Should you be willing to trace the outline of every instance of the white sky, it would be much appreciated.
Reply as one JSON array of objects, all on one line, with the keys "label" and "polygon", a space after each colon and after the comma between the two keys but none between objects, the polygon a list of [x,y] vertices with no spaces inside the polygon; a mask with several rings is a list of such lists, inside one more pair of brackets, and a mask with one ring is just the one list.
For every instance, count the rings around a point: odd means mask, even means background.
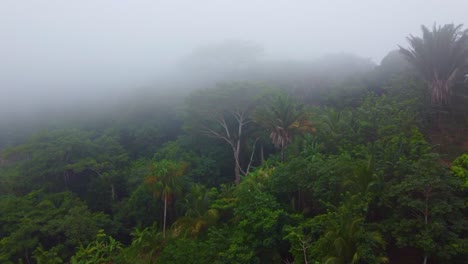
[{"label": "white sky", "polygon": [[274,0],[194,0],[188,1],[93,0],[0,0],[0,110],[2,105],[44,101],[53,98],[65,98],[69,96],[77,96],[83,91],[94,91],[98,94],[111,92],[116,87],[133,88],[148,82],[194,48],[201,45],[215,43],[228,39],[248,40],[263,46],[267,54],[273,57],[300,59],[314,58],[326,53],[346,52],[373,59],[376,63],[399,44],[406,45],[405,37],[410,34],[419,35],[421,23],[427,25],[452,23],[468,25],[468,0],[328,0],[290,1]]}]

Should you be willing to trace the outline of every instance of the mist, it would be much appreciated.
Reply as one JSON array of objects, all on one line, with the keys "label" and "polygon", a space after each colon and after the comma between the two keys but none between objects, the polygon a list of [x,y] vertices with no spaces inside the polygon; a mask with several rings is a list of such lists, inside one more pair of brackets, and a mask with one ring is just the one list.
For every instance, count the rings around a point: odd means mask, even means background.
[{"label": "mist", "polygon": [[[407,46],[405,38],[410,34],[419,35],[421,25],[453,23],[467,25],[468,1],[433,1],[429,0],[401,1],[262,1],[122,1],[115,0],[47,1],[30,1],[2,0],[0,6],[0,126],[7,119],[31,118],[41,113],[65,113],[71,111],[83,111],[108,104],[125,103],[125,99],[139,94],[141,90],[156,92],[168,91],[183,93],[228,79],[269,79],[273,75],[301,68],[305,77],[308,67],[317,71],[326,69],[324,57],[340,54],[359,59],[369,68],[379,64],[382,58],[399,45]],[[311,85],[303,77],[301,86]],[[218,60],[227,54],[226,60]]]}]

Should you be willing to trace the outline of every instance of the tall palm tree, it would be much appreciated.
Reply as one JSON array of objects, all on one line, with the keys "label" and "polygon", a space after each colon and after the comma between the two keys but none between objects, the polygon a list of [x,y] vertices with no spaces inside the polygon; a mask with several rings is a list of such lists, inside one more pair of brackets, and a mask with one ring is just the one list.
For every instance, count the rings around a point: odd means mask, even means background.
[{"label": "tall palm tree", "polygon": [[182,177],[187,169],[187,164],[183,162],[178,162],[167,160],[162,160],[158,162],[153,164],[150,169],[151,173],[146,179],[146,183],[149,184],[152,189],[154,194],[161,197],[164,202],[163,232],[163,237],[165,238],[166,229],[167,213],[167,209],[168,203],[172,202],[174,194],[180,192],[182,188]]},{"label": "tall palm tree", "polygon": [[432,104],[437,104],[448,105],[450,102],[451,91],[457,77],[467,72],[461,72],[468,64],[468,30],[462,30],[462,25],[447,24],[443,26],[438,26],[434,25],[431,32],[426,26],[421,26],[423,34],[422,38],[411,35],[407,38],[411,46],[407,49],[400,46],[400,51],[413,66],[418,70],[426,84],[430,92]]},{"label": "tall palm tree", "polygon": [[292,141],[295,134],[298,133],[310,132],[314,130],[311,123],[307,117],[307,113],[302,104],[298,104],[291,96],[280,94],[272,97],[268,97],[264,105],[258,108],[253,115],[255,121],[270,132],[270,138],[275,147],[281,150],[281,160],[284,160],[284,150]]}]

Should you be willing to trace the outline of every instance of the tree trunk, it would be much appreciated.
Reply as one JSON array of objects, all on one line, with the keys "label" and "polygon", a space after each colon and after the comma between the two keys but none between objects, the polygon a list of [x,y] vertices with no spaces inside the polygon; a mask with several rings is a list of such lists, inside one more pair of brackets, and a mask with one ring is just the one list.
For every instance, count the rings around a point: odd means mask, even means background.
[{"label": "tree trunk", "polygon": [[[432,187],[428,187],[430,188],[427,188],[424,194],[425,196],[425,200],[424,217],[424,224],[426,229],[427,229],[429,214],[429,204],[428,204],[430,196],[431,196]],[[425,252],[424,257],[423,264],[427,264],[428,258],[428,254],[429,253]]]},{"label": "tree trunk", "polygon": [[26,248],[24,255],[25,253],[25,259],[28,264],[30,264],[31,263],[29,257],[29,253],[27,249]]},{"label": "tree trunk", "polygon": [[241,174],[240,173],[240,169],[237,162],[236,161],[235,168],[235,183],[237,186],[240,182],[240,178]]},{"label": "tree trunk", "polygon": [[164,239],[166,237],[165,233],[166,235],[166,224],[167,208],[167,195],[165,195],[164,198],[164,211],[163,228],[163,237]]},{"label": "tree trunk", "polygon": [[116,197],[114,184],[111,184],[111,195],[112,201],[116,201],[115,200]]},{"label": "tree trunk", "polygon": [[303,253],[304,259],[304,263],[307,264],[308,264],[307,253],[307,246],[306,248],[303,241],[302,243]]},{"label": "tree trunk", "polygon": [[284,151],[285,147],[282,141],[281,143],[281,155],[280,153],[281,157],[281,162],[284,162]]},{"label": "tree trunk", "polygon": [[235,168],[235,183],[236,185],[240,183],[241,172],[240,157],[241,140],[239,139],[238,139],[234,150],[235,160],[236,161]]},{"label": "tree trunk", "polygon": [[434,80],[430,83],[429,84],[431,96],[431,100],[432,104],[448,105],[450,102],[449,103],[450,97],[450,85],[449,81],[439,80],[435,79],[437,80]]}]

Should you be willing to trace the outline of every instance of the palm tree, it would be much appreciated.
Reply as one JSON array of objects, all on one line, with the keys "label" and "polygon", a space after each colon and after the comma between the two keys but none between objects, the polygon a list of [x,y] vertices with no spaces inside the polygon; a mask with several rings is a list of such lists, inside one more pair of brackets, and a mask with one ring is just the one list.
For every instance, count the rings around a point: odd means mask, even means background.
[{"label": "palm tree", "polygon": [[161,197],[164,202],[163,234],[164,239],[165,237],[167,214],[167,207],[168,203],[172,202],[174,194],[180,192],[182,188],[182,177],[187,169],[187,164],[183,162],[176,162],[168,160],[162,160],[158,162],[153,164],[150,169],[151,175],[147,176],[146,183],[150,185],[152,189],[154,194]]},{"label": "palm tree", "polygon": [[[156,222],[151,226],[149,226],[143,229],[139,228],[135,228],[131,234],[132,238],[132,242],[130,246],[126,249],[123,255],[126,262],[124,263],[154,263],[154,259],[158,252],[162,250],[163,243],[163,239],[160,232],[159,233],[157,227]],[[134,260],[140,260],[137,262]]]},{"label": "palm tree", "polygon": [[343,140],[351,138],[355,139],[358,138],[358,132],[356,126],[356,118],[352,111],[346,110],[341,111],[334,108],[325,107],[321,109],[317,119],[317,125],[321,134],[325,140],[327,144],[326,148],[330,150],[335,150],[337,145]]},{"label": "palm tree", "polygon": [[426,26],[421,26],[423,33],[422,38],[411,35],[407,38],[411,46],[407,49],[400,46],[400,51],[413,66],[418,70],[426,84],[430,92],[432,104],[437,104],[448,105],[450,101],[451,90],[457,77],[467,72],[461,72],[468,64],[468,30],[461,30],[462,25],[447,24],[443,26],[433,26],[432,32]]},{"label": "palm tree", "polygon": [[381,177],[375,173],[374,164],[374,157],[370,155],[366,160],[356,161],[353,169],[349,177],[343,182],[343,186],[353,195],[357,195],[363,197],[371,195],[375,190],[381,186],[382,182]]},{"label": "palm tree", "polygon": [[314,131],[311,122],[308,120],[306,111],[302,105],[297,103],[291,96],[280,94],[276,96],[266,98],[266,103],[255,111],[254,116],[254,120],[270,132],[270,138],[275,147],[281,150],[281,160],[284,161],[284,150],[292,141],[295,134]]},{"label": "palm tree", "polygon": [[[387,263],[388,259],[379,253],[384,252],[385,246],[385,241],[379,232],[367,230],[363,217],[357,215],[351,211],[348,204],[338,209],[336,213],[330,214],[330,218],[325,232],[323,236],[317,243],[322,244],[324,257],[323,262],[326,264],[347,264],[366,263],[371,262],[366,258],[373,257],[372,263]],[[372,255],[365,254],[371,252],[373,252]],[[352,200],[347,203],[352,203]]]},{"label": "palm tree", "polygon": [[209,190],[204,186],[200,184],[193,184],[191,187],[182,204],[185,210],[185,215],[176,221],[173,226],[174,234],[177,235],[181,233],[186,236],[196,236],[213,224],[219,219],[219,212],[215,209],[211,208],[211,205],[215,197],[215,192]]}]

